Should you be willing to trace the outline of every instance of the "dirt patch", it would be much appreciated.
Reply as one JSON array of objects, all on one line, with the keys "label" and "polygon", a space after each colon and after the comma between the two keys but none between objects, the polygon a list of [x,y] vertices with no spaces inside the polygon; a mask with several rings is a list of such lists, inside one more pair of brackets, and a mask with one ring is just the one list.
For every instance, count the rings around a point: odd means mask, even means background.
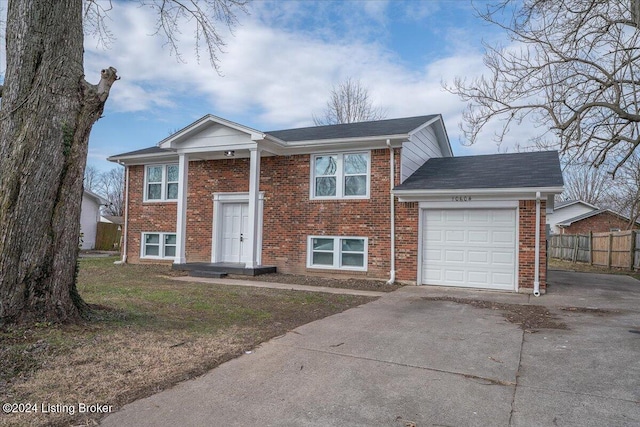
[{"label": "dirt patch", "polygon": [[615,310],[609,310],[596,308],[576,307],[561,307],[560,310],[570,312],[584,313],[591,314],[598,316],[607,316],[621,314],[621,311]]},{"label": "dirt patch", "polygon": [[451,297],[423,297],[424,300],[439,301],[447,301],[462,304],[470,305],[474,307],[501,311],[506,320],[520,326],[520,328],[528,332],[533,332],[542,329],[568,329],[566,324],[557,320],[551,312],[546,307],[540,306],[502,303],[479,300],[466,299]]},{"label": "dirt patch", "polygon": [[384,281],[368,279],[348,279],[330,278],[318,276],[299,275],[275,273],[253,276],[229,275],[228,278],[246,280],[252,280],[270,282],[311,286],[317,286],[337,288],[362,290],[384,292],[392,292],[402,287],[402,284],[397,284],[389,285]]}]

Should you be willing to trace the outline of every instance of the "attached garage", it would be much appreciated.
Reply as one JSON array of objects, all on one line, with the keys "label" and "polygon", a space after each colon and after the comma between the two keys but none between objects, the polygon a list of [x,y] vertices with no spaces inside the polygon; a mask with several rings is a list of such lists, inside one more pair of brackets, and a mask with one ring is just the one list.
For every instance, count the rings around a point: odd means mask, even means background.
[{"label": "attached garage", "polygon": [[516,209],[422,209],[421,284],[432,285],[482,288],[512,291],[516,290],[517,232]]},{"label": "attached garage", "polygon": [[400,203],[410,203],[418,209],[416,265],[416,283],[420,285],[463,287],[518,292],[544,293],[546,285],[545,215],[553,206],[553,197],[563,191],[563,181],[557,151],[460,157],[431,158],[393,191]]}]

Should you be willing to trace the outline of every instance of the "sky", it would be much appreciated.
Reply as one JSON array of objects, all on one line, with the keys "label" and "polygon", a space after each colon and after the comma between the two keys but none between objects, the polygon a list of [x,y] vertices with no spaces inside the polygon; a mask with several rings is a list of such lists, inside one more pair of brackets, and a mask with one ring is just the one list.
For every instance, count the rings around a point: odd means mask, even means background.
[{"label": "sky", "polygon": [[116,68],[121,79],[113,85],[103,116],[94,126],[90,138],[88,163],[103,172],[117,166],[105,160],[108,156],[149,147],[207,114],[212,114],[261,131],[313,126],[313,115],[322,113],[333,86],[348,78],[358,79],[366,87],[375,106],[384,109],[387,119],[440,113],[443,117],[455,156],[512,151],[532,136],[533,128],[529,125],[513,130],[499,148],[492,136],[500,124],[492,124],[472,147],[465,145],[459,128],[465,103],[443,89],[443,83],[451,83],[455,77],[473,78],[483,72],[483,43],[508,43],[505,33],[476,17],[474,7],[483,7],[484,1],[450,0],[398,1],[390,0],[328,1],[295,0],[273,1],[256,0],[248,6],[247,13],[238,12],[239,22],[231,34],[222,24],[218,26],[227,44],[219,55],[219,74],[211,65],[205,53],[196,56],[193,22],[182,22],[179,46],[181,58],[173,54],[162,37],[154,36],[155,12],[133,1],[113,2],[106,23],[113,38],[106,46],[91,35],[85,36],[85,74],[88,81],[98,83],[100,69],[111,66]]}]

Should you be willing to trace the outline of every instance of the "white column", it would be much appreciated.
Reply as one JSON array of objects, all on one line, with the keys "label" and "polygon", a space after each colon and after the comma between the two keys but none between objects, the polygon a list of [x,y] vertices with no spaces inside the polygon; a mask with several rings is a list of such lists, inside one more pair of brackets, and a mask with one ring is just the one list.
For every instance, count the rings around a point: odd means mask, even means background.
[{"label": "white column", "polygon": [[259,190],[260,168],[260,149],[250,149],[250,172],[248,217],[247,244],[251,245],[249,252],[250,259],[246,260],[246,268],[254,268],[258,266],[258,256],[259,250],[258,246],[259,220]]},{"label": "white column", "polygon": [[188,154],[179,154],[179,175],[178,190],[177,211],[176,234],[176,256],[174,262],[176,264],[182,264],[186,263],[186,235],[187,213],[187,200],[188,178],[188,165],[189,161]]}]

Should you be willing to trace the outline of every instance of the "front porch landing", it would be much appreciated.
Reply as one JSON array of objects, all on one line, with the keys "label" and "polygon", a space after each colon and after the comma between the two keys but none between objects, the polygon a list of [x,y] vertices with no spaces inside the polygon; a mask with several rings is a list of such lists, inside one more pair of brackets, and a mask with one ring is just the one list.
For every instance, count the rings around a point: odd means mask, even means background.
[{"label": "front porch landing", "polygon": [[257,266],[253,268],[247,268],[245,263],[217,263],[193,262],[192,263],[172,264],[172,270],[188,271],[190,276],[203,277],[223,277],[229,274],[233,274],[250,276],[254,276],[276,272],[276,266]]}]

